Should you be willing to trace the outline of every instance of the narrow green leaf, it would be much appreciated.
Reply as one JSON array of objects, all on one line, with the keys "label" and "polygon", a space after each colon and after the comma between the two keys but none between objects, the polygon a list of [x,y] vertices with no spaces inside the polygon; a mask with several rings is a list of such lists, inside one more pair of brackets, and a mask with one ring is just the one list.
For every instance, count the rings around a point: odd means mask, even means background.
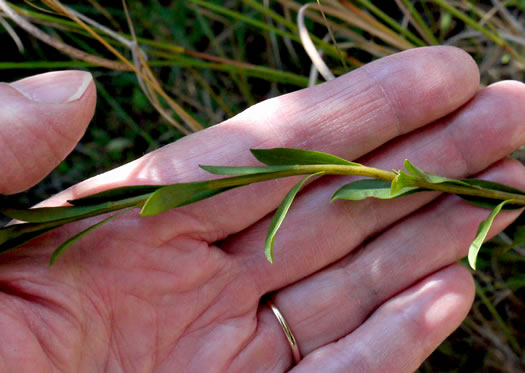
[{"label": "narrow green leaf", "polygon": [[501,210],[505,204],[514,201],[512,200],[506,200],[497,205],[494,209],[490,214],[487,219],[481,222],[479,226],[477,231],[476,236],[469,249],[468,256],[468,261],[472,269],[476,270],[476,262],[477,256],[484,241],[494,220],[497,215]]},{"label": "narrow green leaf", "polygon": [[[486,198],[467,195],[457,195],[462,199],[471,204],[476,206],[488,209],[493,209],[497,207],[501,200]],[[524,208],[524,205],[516,203],[509,203],[505,205],[504,204],[503,209],[506,210],[516,210]]]},{"label": "narrow green leaf", "polygon": [[405,159],[404,165],[406,170],[411,174],[415,176],[419,176],[420,177],[427,182],[433,184],[450,183],[458,185],[467,186],[472,186],[467,183],[461,180],[453,179],[444,177],[437,175],[431,174],[424,171],[414,165],[409,161]]},{"label": "narrow green leaf", "polygon": [[[525,192],[521,190],[507,185],[486,180],[478,179],[462,179],[462,182],[469,184],[470,186],[482,189],[486,189],[500,191],[517,194],[525,195]],[[465,195],[457,195],[466,201],[474,205],[485,208],[493,209],[502,201],[493,199],[473,196]],[[504,205],[503,209],[509,210],[516,209],[520,209],[525,206],[518,204],[507,203],[509,204]]]},{"label": "narrow green leaf", "polygon": [[479,179],[462,179],[461,181],[471,186],[479,187],[480,188],[501,191],[525,195],[525,191],[523,191],[517,188],[503,184],[487,180]]},{"label": "narrow green leaf", "polygon": [[48,207],[27,209],[5,208],[0,208],[1,213],[11,218],[26,222],[35,223],[43,223],[66,219],[73,219],[78,220],[103,214],[109,212],[119,210],[126,207],[137,206],[142,201],[142,197],[135,197],[116,201],[111,201],[94,205],[76,206]]},{"label": "narrow green leaf", "polygon": [[139,185],[137,186],[128,186],[110,189],[105,191],[68,201],[70,204],[77,206],[85,206],[126,199],[144,196],[144,199],[150,194],[166,185]]},{"label": "narrow green leaf", "polygon": [[365,180],[360,180],[347,184],[340,188],[332,195],[331,200],[332,201],[339,199],[358,201],[359,200],[363,200],[368,198],[389,199],[397,198],[409,195],[418,192],[426,191],[428,190],[416,187],[408,187],[402,188],[394,194],[391,193],[391,183],[387,181],[372,179],[363,179]]},{"label": "narrow green leaf", "polygon": [[26,223],[14,224],[0,229],[0,253],[21,245],[35,238],[62,226],[77,220],[76,218],[72,218],[68,219],[64,219],[41,223]]},{"label": "narrow green leaf", "polygon": [[265,243],[265,253],[267,260],[271,263],[273,263],[273,250],[274,240],[275,236],[281,225],[294,199],[297,194],[306,181],[315,176],[323,175],[323,172],[319,172],[308,176],[294,186],[288,193],[283,200],[276,212],[270,224]]},{"label": "narrow green leaf", "polygon": [[108,207],[107,204],[76,207],[71,206],[57,207],[34,208],[28,209],[4,208],[0,208],[1,213],[11,218],[26,222],[37,223],[47,222],[80,216],[100,210]]},{"label": "narrow green leaf", "polygon": [[[74,222],[83,219],[126,208],[132,208],[137,207],[137,203],[132,197],[129,200],[117,201],[113,203],[104,204],[104,209],[99,206],[91,211],[88,211],[82,214],[76,214],[64,213],[62,208],[58,208],[60,212],[53,216],[54,220],[48,219],[47,221],[16,224],[1,228],[0,231],[0,253],[14,248],[32,240],[37,237],[49,232],[66,224]],[[40,212],[31,211],[37,215],[30,217],[37,219]],[[72,211],[77,211],[76,208],[71,207]],[[55,219],[60,216],[64,218]]]},{"label": "narrow green leaf", "polygon": [[11,249],[15,248],[57,228],[66,223],[57,224],[53,226],[43,226],[43,224],[28,223],[24,224],[18,224],[5,227],[0,229],[0,254]]},{"label": "narrow green leaf", "polygon": [[348,161],[339,157],[326,153],[319,152],[300,149],[286,148],[274,148],[272,149],[252,149],[250,150],[256,159],[265,164],[270,166],[277,165],[303,165],[326,164],[331,164],[357,166],[361,166],[360,164]]},{"label": "narrow green leaf", "polygon": [[58,247],[54,251],[51,255],[49,265],[52,266],[61,254],[74,243],[80,239],[87,234],[93,231],[101,226],[117,217],[118,217],[129,211],[129,208],[121,212],[111,216],[95,224],[80,232],[67,240]]},{"label": "narrow green leaf", "polygon": [[232,167],[218,166],[200,165],[199,167],[208,172],[213,174],[220,175],[248,175],[274,172],[291,170],[298,168],[293,165],[269,166],[249,167]]},{"label": "narrow green leaf", "polygon": [[196,182],[175,184],[161,188],[152,194],[146,201],[141,211],[141,216],[151,216],[159,214],[173,208],[179,207],[200,201],[211,197],[235,187],[236,186],[232,186],[213,188],[207,180],[202,182]]}]

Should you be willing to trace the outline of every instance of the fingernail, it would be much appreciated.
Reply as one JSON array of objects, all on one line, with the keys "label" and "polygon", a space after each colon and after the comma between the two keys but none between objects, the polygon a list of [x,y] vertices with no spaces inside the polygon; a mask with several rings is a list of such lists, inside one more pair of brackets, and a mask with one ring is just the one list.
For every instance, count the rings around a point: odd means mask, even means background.
[{"label": "fingernail", "polygon": [[11,83],[11,85],[25,96],[33,101],[47,103],[68,103],[80,99],[88,87],[92,80],[92,75],[88,72],[75,70],[65,71],[51,72],[37,75]]}]

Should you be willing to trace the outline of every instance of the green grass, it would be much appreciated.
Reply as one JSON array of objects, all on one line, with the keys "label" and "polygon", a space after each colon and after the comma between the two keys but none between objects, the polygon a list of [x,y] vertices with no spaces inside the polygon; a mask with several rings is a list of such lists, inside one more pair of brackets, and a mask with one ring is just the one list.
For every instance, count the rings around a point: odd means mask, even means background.
[{"label": "green grass", "polygon": [[[140,45],[148,55],[150,66],[167,94],[204,128],[239,113],[253,103],[307,86],[310,64],[299,40],[295,18],[298,6],[306,1],[270,0],[270,8],[265,8],[260,0],[135,1],[129,1],[130,13]],[[525,1],[498,1],[503,8],[495,9],[492,1],[418,1],[402,0],[403,10],[393,2],[359,0],[350,2],[354,8],[338,9],[339,18],[326,14],[346,61],[351,69],[377,58],[411,47],[433,44],[453,44],[469,52],[479,64],[482,86],[504,79],[525,80]],[[0,81],[9,81],[54,69],[73,68],[88,68],[96,78],[99,97],[95,117],[82,141],[65,161],[40,184],[16,198],[21,205],[30,205],[93,175],[118,166],[183,136],[150,103],[138,85],[135,74],[98,67],[91,62],[80,61],[60,53],[54,48],[38,41],[10,22],[26,49],[22,55],[5,29],[0,25],[2,56],[0,63]],[[420,368],[420,372],[510,372],[525,371],[525,303],[525,282],[523,272],[525,257],[525,221],[520,219],[490,243],[492,250],[483,250],[478,261],[479,270],[475,275],[478,294],[468,319]],[[42,30],[58,37],[64,42],[94,55],[117,60],[109,51],[72,20],[17,3]],[[74,8],[128,38],[130,34],[125,15],[118,1],[105,5],[103,14],[86,1]],[[337,76],[344,71],[336,47],[322,39],[328,31],[319,13],[313,12],[306,23],[318,48],[323,50],[326,63]],[[102,36],[128,58],[132,55],[121,43]],[[351,22],[354,14],[366,21],[366,28]],[[159,102],[166,110],[171,106],[167,100],[159,97]],[[524,151],[514,154],[518,159],[525,160]],[[322,4],[329,6],[336,2],[325,0]],[[180,115],[175,115],[176,120],[184,122]]]}]

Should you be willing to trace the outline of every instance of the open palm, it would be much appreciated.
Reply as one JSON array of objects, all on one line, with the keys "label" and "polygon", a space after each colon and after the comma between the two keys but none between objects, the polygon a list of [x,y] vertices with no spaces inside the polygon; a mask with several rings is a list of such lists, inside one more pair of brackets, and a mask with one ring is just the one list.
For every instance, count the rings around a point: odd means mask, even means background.
[{"label": "open palm", "polygon": [[[286,372],[411,372],[461,323],[471,304],[474,288],[468,271],[453,262],[464,256],[479,222],[488,212],[464,203],[455,197],[427,193],[393,201],[329,202],[330,194],[349,178],[328,178],[309,184],[298,197],[275,241],[275,264],[267,263],[262,247],[272,212],[297,179],[292,178],[253,185],[153,217],[141,219],[136,211],[129,212],[79,241],[51,267],[47,265],[51,251],[61,242],[93,221],[64,227],[0,257],[0,372]],[[263,102],[225,122],[149,154],[132,163],[82,183],[43,203],[50,206],[84,195],[123,185],[169,183],[200,180],[210,177],[198,169],[199,164],[252,165],[249,148],[293,147],[325,151],[379,168],[399,168],[406,157],[431,172],[457,177],[481,172],[483,177],[525,187],[525,171],[519,163],[503,158],[524,142],[525,86],[515,82],[501,82],[478,92],[478,74],[475,65],[465,53],[453,48],[439,47],[414,50],[385,58],[328,83]],[[48,98],[44,86],[87,77],[70,71],[0,86],[2,146],[12,158],[1,164],[0,193],[14,193],[37,181],[72,149],[89,121],[95,106],[95,85],[90,84],[81,96],[64,103],[69,93]],[[304,358],[296,367],[282,329],[263,299],[270,293],[293,330]],[[516,214],[507,212],[496,219],[492,234],[511,222]],[[27,172],[21,174],[12,164],[25,165]]]}]

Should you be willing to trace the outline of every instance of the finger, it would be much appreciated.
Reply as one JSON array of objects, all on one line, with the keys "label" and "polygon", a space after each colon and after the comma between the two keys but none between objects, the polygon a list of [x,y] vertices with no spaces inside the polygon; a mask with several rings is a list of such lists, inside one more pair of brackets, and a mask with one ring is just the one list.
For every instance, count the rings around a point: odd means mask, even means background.
[{"label": "finger", "polygon": [[[347,257],[307,278],[276,293],[274,301],[284,315],[294,332],[304,355],[326,344],[341,338],[355,329],[380,305],[388,299],[422,278],[466,256],[468,248],[474,237],[479,223],[488,217],[489,211],[465,203],[455,196],[447,196],[394,225],[379,236],[363,245]],[[511,184],[521,188],[525,187],[525,168],[517,161],[509,159],[499,163],[480,176],[487,179]],[[490,231],[490,237],[503,229],[515,219],[521,211],[506,211],[499,214]]]},{"label": "finger", "polygon": [[2,151],[2,161],[0,165],[0,194],[10,194],[20,192],[34,185],[44,177],[68,155],[83,134],[94,113],[96,94],[91,74],[80,71],[63,71],[38,75],[9,84],[0,82],[0,100],[2,107],[0,111],[0,147]]},{"label": "finger", "polygon": [[[352,159],[363,155],[400,134],[409,132],[454,110],[469,100],[477,90],[479,79],[476,66],[468,55],[455,48],[437,47],[413,50],[383,59],[323,85],[287,95],[258,104],[231,120],[186,138],[140,159],[126,166],[83,183],[49,201],[48,205],[113,187],[132,184],[161,184],[190,181],[211,177],[203,172],[197,172],[199,164],[241,165],[254,163],[247,149],[278,146],[307,148],[330,152]],[[149,219],[156,228],[157,236],[167,240],[175,235],[198,229],[193,235],[200,234],[209,241],[221,239],[248,226],[276,208],[293,181],[285,180],[243,188],[157,218]],[[184,222],[175,226],[170,221],[182,214]]]},{"label": "finger", "polygon": [[[312,185],[298,196],[275,239],[274,264],[269,265],[261,247],[266,235],[271,215],[249,229],[228,239],[221,246],[229,253],[236,254],[246,267],[249,278],[260,286],[262,294],[285,286],[318,270],[344,256],[364,241],[436,197],[436,193],[423,193],[395,200],[383,201],[372,199],[357,202],[339,201],[328,203],[332,193],[350,180],[343,178],[332,178]],[[525,116],[525,107],[521,104],[525,99],[525,84],[506,82],[494,85],[482,91],[467,105],[452,116],[397,140],[368,156],[365,164],[385,169],[396,169],[401,167],[403,159],[407,158],[426,170],[450,177],[463,177],[482,170],[513,151],[525,141],[525,133],[522,129]]]},{"label": "finger", "polygon": [[378,372],[407,373],[414,372],[438,345],[458,327],[467,314],[473,300],[474,292],[474,284],[468,271],[459,265],[452,265],[432,275],[386,302],[378,309],[355,331],[339,341],[327,345],[306,356],[292,372],[325,372],[330,373],[350,371],[368,373]]}]

